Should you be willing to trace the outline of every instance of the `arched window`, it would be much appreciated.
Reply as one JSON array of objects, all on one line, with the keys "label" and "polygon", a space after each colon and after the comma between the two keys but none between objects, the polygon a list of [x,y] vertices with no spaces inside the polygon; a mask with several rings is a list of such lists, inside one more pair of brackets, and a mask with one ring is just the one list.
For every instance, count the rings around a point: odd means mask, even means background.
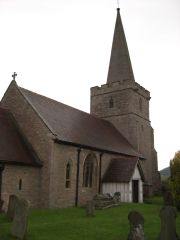
[{"label": "arched window", "polygon": [[69,161],[66,165],[66,179],[65,186],[66,188],[70,188],[71,186],[71,164]]},{"label": "arched window", "polygon": [[89,154],[86,159],[84,163],[83,174],[83,187],[92,187],[93,185],[93,177],[95,174],[96,161],[96,158],[93,154]]},{"label": "arched window", "polygon": [[113,108],[114,106],[114,102],[112,96],[109,101],[109,108]]}]

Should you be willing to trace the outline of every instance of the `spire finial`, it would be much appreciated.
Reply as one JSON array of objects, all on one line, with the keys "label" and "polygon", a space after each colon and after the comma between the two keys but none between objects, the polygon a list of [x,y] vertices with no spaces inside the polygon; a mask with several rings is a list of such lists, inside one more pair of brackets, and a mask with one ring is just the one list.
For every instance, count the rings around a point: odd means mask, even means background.
[{"label": "spire finial", "polygon": [[15,81],[15,79],[17,75],[17,73],[15,71],[12,76],[14,81]]}]

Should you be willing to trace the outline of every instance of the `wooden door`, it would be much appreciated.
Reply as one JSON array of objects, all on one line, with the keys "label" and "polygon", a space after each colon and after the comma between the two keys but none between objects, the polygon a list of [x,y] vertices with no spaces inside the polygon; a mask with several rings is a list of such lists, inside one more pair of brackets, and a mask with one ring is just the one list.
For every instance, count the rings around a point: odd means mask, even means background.
[{"label": "wooden door", "polygon": [[134,202],[136,203],[139,202],[139,181],[137,180],[133,180],[132,183],[132,193],[133,197],[132,195],[133,201]]}]

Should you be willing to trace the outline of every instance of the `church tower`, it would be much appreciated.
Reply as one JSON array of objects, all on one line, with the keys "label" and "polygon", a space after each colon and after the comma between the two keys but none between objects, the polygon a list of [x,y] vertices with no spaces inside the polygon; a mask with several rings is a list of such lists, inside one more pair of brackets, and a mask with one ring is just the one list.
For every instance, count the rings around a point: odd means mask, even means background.
[{"label": "church tower", "polygon": [[135,149],[139,151],[146,158],[141,163],[146,179],[146,186],[147,194],[150,195],[155,192],[159,184],[159,177],[157,165],[157,155],[154,146],[154,136],[149,117],[149,110],[150,92],[141,86],[135,81],[131,63],[128,49],[120,14],[120,10],[118,7],[111,54],[108,75],[106,84],[96,87],[91,88],[91,114],[109,121],[125,136]]}]

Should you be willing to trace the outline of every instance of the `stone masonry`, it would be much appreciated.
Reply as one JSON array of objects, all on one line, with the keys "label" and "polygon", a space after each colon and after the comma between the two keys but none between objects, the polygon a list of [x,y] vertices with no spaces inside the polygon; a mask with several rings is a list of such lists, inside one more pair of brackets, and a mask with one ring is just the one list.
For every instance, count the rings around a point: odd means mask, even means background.
[{"label": "stone masonry", "polygon": [[[2,182],[2,197],[5,202],[4,209],[7,209],[7,206],[9,195],[14,194],[20,197],[22,197],[30,201],[30,206],[35,207],[47,208],[75,206],[76,182],[77,160],[77,152],[78,148],[70,145],[60,144],[55,142],[52,134],[40,118],[36,112],[24,97],[18,89],[15,82],[12,82],[2,101],[2,106],[10,109],[19,125],[19,127],[30,143],[43,163],[43,167],[39,168],[22,166],[6,165],[3,174],[3,179],[7,179]],[[78,205],[84,205],[87,201],[92,199],[94,195],[98,193],[99,189],[99,171],[100,151],[92,151],[85,148],[81,148],[80,157],[79,189],[78,200]],[[93,182],[93,188],[87,188],[83,187],[83,167],[85,159],[90,154],[94,154],[96,163],[94,171]],[[67,189],[65,186],[65,174],[66,164],[70,159],[72,162],[72,172],[71,187]],[[103,153],[102,162],[101,177],[103,176],[109,164],[111,159],[117,156],[116,154]],[[20,179],[22,179],[22,190],[18,190],[18,184]]]}]

